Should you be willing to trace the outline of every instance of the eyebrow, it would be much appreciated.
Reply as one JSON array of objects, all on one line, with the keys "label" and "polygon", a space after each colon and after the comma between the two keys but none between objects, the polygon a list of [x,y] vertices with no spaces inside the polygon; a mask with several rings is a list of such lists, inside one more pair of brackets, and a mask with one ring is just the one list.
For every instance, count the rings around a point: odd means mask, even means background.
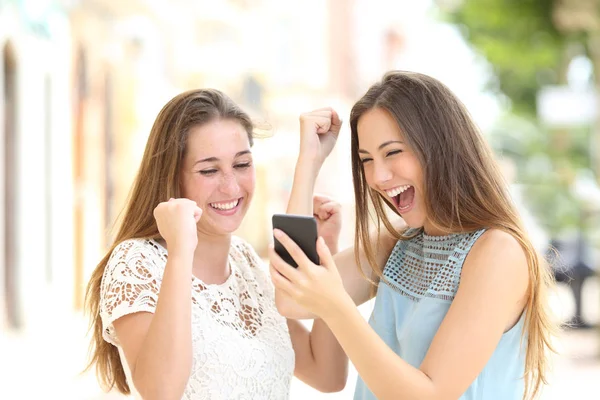
[{"label": "eyebrow", "polygon": [[[382,143],[378,148],[378,150],[380,150],[389,145],[397,143],[402,144],[404,144],[405,143],[399,140],[392,140]],[[365,150],[361,149],[359,149],[358,152],[361,153],[365,154],[369,154],[369,152]]]},{"label": "eyebrow", "polygon": [[[200,163],[207,162],[216,162],[220,160],[219,158],[215,157],[209,157],[207,158],[201,159],[195,162],[194,165],[194,166]],[[245,150],[237,153],[236,154],[234,158],[237,158],[247,154],[251,154],[251,151],[249,150]]]}]

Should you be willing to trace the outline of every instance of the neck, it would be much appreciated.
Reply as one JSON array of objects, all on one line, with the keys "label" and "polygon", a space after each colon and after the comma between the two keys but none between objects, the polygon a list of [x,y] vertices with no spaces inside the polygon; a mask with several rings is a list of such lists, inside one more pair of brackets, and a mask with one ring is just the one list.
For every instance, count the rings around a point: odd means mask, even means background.
[{"label": "neck", "polygon": [[194,253],[193,266],[193,274],[207,284],[218,284],[222,283],[227,279],[231,272],[228,260],[231,242],[231,234],[219,236],[207,235],[198,231],[198,244]]},{"label": "neck", "polygon": [[445,230],[438,227],[434,227],[432,223],[428,220],[423,226],[425,234],[431,236],[443,236],[447,235],[451,233],[449,230]]}]

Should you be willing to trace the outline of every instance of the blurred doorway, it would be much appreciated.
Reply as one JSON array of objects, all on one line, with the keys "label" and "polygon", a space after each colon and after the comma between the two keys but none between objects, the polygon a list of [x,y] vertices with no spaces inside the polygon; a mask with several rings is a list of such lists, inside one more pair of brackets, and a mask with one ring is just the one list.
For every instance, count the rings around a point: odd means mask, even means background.
[{"label": "blurred doorway", "polygon": [[17,157],[16,146],[17,130],[17,69],[15,53],[11,43],[7,42],[2,49],[3,65],[3,87],[4,125],[3,129],[4,155],[4,188],[3,192],[4,200],[4,220],[3,229],[4,251],[3,257],[4,271],[4,291],[8,328],[19,329],[22,325],[22,319],[20,314],[17,252],[16,217],[16,179]]}]

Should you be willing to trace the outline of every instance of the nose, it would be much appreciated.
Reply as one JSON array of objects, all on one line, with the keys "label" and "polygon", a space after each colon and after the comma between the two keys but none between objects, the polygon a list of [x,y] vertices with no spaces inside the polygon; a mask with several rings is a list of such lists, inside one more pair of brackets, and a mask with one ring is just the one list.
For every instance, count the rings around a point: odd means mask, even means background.
[{"label": "nose", "polygon": [[373,170],[373,174],[374,182],[378,185],[383,185],[392,179],[393,175],[392,171],[384,162],[380,162],[374,161]]},{"label": "nose", "polygon": [[224,194],[228,196],[233,198],[239,194],[239,185],[237,181],[236,177],[234,173],[228,173],[223,175],[220,186],[220,191]]}]

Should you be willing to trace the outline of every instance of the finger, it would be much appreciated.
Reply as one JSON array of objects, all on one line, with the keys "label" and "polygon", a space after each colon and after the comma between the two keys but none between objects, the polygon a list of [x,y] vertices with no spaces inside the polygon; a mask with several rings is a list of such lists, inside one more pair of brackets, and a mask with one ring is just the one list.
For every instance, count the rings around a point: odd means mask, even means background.
[{"label": "finger", "polygon": [[314,194],[313,197],[313,204],[314,206],[331,201],[333,200],[329,197],[325,195],[319,194]]},{"label": "finger", "polygon": [[271,280],[274,286],[278,289],[284,292],[284,294],[294,299],[297,295],[297,291],[292,283],[282,275],[271,265],[270,267],[271,275]]},{"label": "finger", "polygon": [[295,268],[282,259],[277,253],[272,245],[269,245],[269,259],[271,264],[276,271],[286,279],[292,282],[296,282],[300,280],[301,276],[299,271]]},{"label": "finger", "polygon": [[331,216],[332,215],[328,212],[322,209],[320,209],[314,216],[318,218],[319,220],[323,221],[327,221]]},{"label": "finger", "polygon": [[339,116],[339,115],[336,111],[332,109],[331,124],[332,125],[331,130],[337,133],[340,129],[342,124],[342,120]]},{"label": "finger", "polygon": [[319,208],[315,210],[317,214],[316,215],[322,220],[326,220],[335,215],[341,212],[341,205],[334,201],[322,204]]},{"label": "finger", "polygon": [[327,108],[323,109],[315,110],[305,114],[304,115],[308,117],[324,117],[330,120],[331,120],[333,113],[333,109],[328,109]]},{"label": "finger", "polygon": [[[298,265],[298,269],[302,268],[303,265],[308,265],[312,263],[305,254],[295,242],[287,235],[282,231],[278,229],[274,229],[273,233],[275,237],[283,246]],[[290,265],[286,263],[288,266]]]},{"label": "finger", "polygon": [[303,121],[308,121],[312,120],[316,118],[324,118],[330,121],[331,121],[332,115],[332,110],[315,110],[317,111],[313,111],[306,113],[302,113],[300,116],[300,120]]},{"label": "finger", "polygon": [[327,117],[317,117],[319,118],[315,118],[315,123],[317,127],[317,133],[328,133],[331,127],[331,119]]},{"label": "finger", "polygon": [[327,111],[334,112],[334,109],[332,107],[328,106],[329,107],[324,107],[313,110],[312,112]]},{"label": "finger", "polygon": [[328,201],[330,202],[323,203],[320,208],[331,215],[341,212],[341,204],[337,202],[333,201]]},{"label": "finger", "polygon": [[327,268],[327,269],[331,269],[335,268],[337,271],[337,268],[330,251],[323,238],[320,236],[317,241],[317,250],[322,267],[323,266]]}]

